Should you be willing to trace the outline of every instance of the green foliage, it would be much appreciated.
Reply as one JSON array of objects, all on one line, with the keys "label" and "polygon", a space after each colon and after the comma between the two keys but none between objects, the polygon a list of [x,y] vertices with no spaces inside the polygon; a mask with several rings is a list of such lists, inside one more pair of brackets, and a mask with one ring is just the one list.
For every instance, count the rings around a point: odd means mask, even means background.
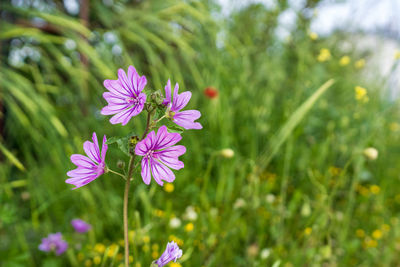
[{"label": "green foliage", "polygon": [[[114,1],[115,5],[107,6],[105,1],[90,1],[89,27],[56,5],[46,11],[2,3],[1,9],[7,11],[7,17],[0,22],[1,69],[0,74],[0,126],[1,131],[0,198],[0,260],[6,266],[117,266],[122,262],[122,196],[125,181],[109,172],[83,188],[71,191],[71,186],[64,183],[67,171],[74,167],[69,158],[73,153],[83,153],[82,145],[95,130],[98,135],[117,136],[109,139],[108,168],[115,170],[121,161],[126,161],[132,132],[143,132],[145,118],[137,119],[125,126],[111,125],[108,117],[99,114],[105,104],[103,79],[116,79],[118,67],[126,70],[130,64],[147,77],[146,95],[163,89],[168,79],[179,83],[181,91],[190,90],[193,94],[187,109],[200,109],[203,130],[185,131],[181,142],[188,150],[182,157],[186,167],[176,172],[176,180],[172,186],[145,185],[136,171],[130,198],[130,236],[133,261],[147,267],[162,252],[167,242],[173,239],[181,244],[184,254],[180,262],[184,266],[389,266],[399,263],[400,223],[398,219],[400,200],[397,183],[400,161],[399,103],[386,98],[384,84],[377,79],[375,83],[365,81],[363,71],[353,64],[370,53],[350,50],[345,53],[340,48],[346,36],[340,33],[314,40],[309,37],[310,18],[301,13],[289,38],[282,40],[276,37],[279,16],[289,7],[287,1],[280,1],[271,10],[262,5],[253,5],[235,12],[228,19],[215,16],[220,10],[212,1]],[[61,231],[70,245],[68,252],[60,258],[37,250],[42,237]],[[94,225],[87,235],[73,235],[70,220],[79,217]],[[357,85],[365,87],[370,100],[366,103],[356,100],[354,90]],[[365,147],[375,147],[380,153],[374,162],[363,157]],[[215,87],[219,94],[214,100],[206,97],[202,91],[209,86]],[[322,62],[317,59],[322,47],[330,50],[331,58]],[[176,217],[182,221],[182,227],[171,228],[170,220]],[[165,118],[160,122],[167,124],[169,131],[182,132]],[[340,57],[350,56],[350,65],[340,65]],[[156,109],[155,119],[165,116],[165,109]],[[21,62],[13,62],[14,53],[24,55]],[[196,212],[197,218],[191,221],[188,211]],[[318,1],[307,1],[308,8],[314,7]],[[225,148],[233,149],[234,155],[222,152]],[[152,107],[157,107],[158,96]]]}]

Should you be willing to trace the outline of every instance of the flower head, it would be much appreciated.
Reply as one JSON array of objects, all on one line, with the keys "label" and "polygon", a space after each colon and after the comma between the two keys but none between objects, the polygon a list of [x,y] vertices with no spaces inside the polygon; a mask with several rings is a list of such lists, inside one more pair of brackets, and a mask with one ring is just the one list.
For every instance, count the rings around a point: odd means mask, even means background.
[{"label": "flower head", "polygon": [[139,76],[136,70],[133,66],[129,66],[127,76],[123,69],[118,70],[118,80],[104,80],[104,86],[110,91],[103,94],[104,99],[108,102],[108,106],[106,106],[101,110],[101,114],[108,115],[116,114],[109,120],[113,124],[122,123],[122,125],[126,125],[132,117],[138,115],[143,110],[144,104],[146,101],[146,94],[142,93],[142,91],[147,83],[146,76]]},{"label": "flower head", "polygon": [[71,224],[75,230],[76,232],[80,233],[84,233],[88,232],[91,228],[92,226],[86,222],[80,219],[73,219],[71,222]]},{"label": "flower head", "polygon": [[166,97],[163,101],[163,104],[168,107],[167,113],[169,118],[175,123],[180,126],[186,129],[202,129],[202,125],[199,123],[194,121],[201,117],[201,113],[196,110],[191,110],[179,111],[186,106],[189,101],[191,97],[191,92],[187,91],[180,94],[178,94],[179,86],[177,82],[175,86],[173,94],[173,99],[171,99],[171,83],[169,79],[165,88]]},{"label": "flower head", "polygon": [[164,180],[170,183],[175,180],[175,175],[170,169],[170,168],[178,170],[184,167],[184,163],[178,160],[178,157],[182,155],[186,152],[186,148],[181,145],[173,146],[182,139],[180,133],[167,133],[167,126],[161,126],[158,131],[157,136],[154,131],[150,132],[146,137],[135,146],[135,154],[143,157],[141,163],[142,170],[141,173],[144,183],[150,184],[151,174],[157,183],[162,186]]},{"label": "flower head", "polygon": [[330,60],[331,56],[331,54],[329,50],[325,48],[322,48],[320,51],[320,53],[317,58],[318,61],[320,62],[324,62]]},{"label": "flower head", "polygon": [[169,262],[174,261],[174,262],[179,258],[182,256],[182,251],[174,241],[172,241],[168,243],[166,249],[159,259],[155,262],[158,266],[158,267],[162,267],[169,263]]},{"label": "flower head", "polygon": [[75,189],[81,187],[89,183],[94,180],[105,172],[105,157],[108,146],[106,143],[107,140],[104,134],[102,148],[100,153],[98,140],[95,132],[92,137],[93,142],[87,141],[83,145],[84,150],[88,157],[78,154],[74,154],[71,156],[71,160],[77,167],[77,168],[67,173],[70,178],[66,180],[66,183],[75,185],[76,187],[72,189]]},{"label": "flower head", "polygon": [[367,94],[367,90],[365,88],[358,86],[357,86],[354,88],[355,92],[355,99],[361,102],[366,103],[369,101],[369,98]]},{"label": "flower head", "polygon": [[62,234],[58,232],[58,233],[53,234],[49,234],[47,238],[42,238],[42,242],[39,246],[39,250],[46,252],[50,252],[53,251],[57,254],[55,255],[60,255],[64,253],[67,249],[68,247],[68,243],[64,240],[62,238]]},{"label": "flower head", "polygon": [[213,87],[208,87],[204,89],[204,95],[209,98],[212,99],[217,98],[219,93],[217,89]]}]

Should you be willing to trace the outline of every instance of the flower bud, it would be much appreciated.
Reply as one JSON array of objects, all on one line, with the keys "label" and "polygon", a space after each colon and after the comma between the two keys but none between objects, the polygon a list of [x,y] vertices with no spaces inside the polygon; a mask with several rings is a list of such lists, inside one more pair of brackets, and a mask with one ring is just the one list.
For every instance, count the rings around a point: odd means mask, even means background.
[{"label": "flower bud", "polygon": [[372,147],[368,147],[370,148],[366,148],[363,152],[364,155],[367,159],[372,160],[376,160],[378,156],[378,150]]},{"label": "flower bud", "polygon": [[125,167],[125,162],[124,162],[120,160],[118,160],[117,164],[117,168],[122,169],[126,168]]},{"label": "flower bud", "polygon": [[234,155],[234,151],[232,149],[228,148],[224,149],[223,148],[220,152],[221,155],[225,158],[232,158]]}]

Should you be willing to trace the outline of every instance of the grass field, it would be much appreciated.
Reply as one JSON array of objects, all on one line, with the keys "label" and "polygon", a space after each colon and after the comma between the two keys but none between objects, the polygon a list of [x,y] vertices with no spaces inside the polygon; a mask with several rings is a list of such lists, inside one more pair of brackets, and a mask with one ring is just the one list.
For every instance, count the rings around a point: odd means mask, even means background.
[{"label": "grass field", "polygon": [[[144,184],[138,171],[134,173],[129,202],[131,256],[132,266],[148,266],[161,255],[168,241],[175,240],[184,252],[182,258],[172,266],[398,266],[400,259],[400,186],[400,124],[399,101],[388,98],[388,88],[379,76],[374,83],[366,82],[365,71],[371,52],[340,48],[349,35],[338,32],[322,38],[309,31],[311,18],[299,12],[295,29],[285,41],[275,35],[279,16],[289,5],[281,0],[273,10],[260,5],[251,5],[227,18],[217,16],[221,9],[211,1],[117,1],[110,7],[107,1],[94,0],[91,5],[87,28],[79,20],[79,15],[71,15],[56,4],[44,9],[1,3],[3,18],[0,25],[1,68],[0,73],[0,156],[0,266],[123,266],[123,238],[122,215],[124,180],[110,173],[77,190],[65,183],[66,172],[74,168],[69,158],[73,153],[83,153],[82,144],[95,131],[101,136],[125,136],[133,131],[143,132],[145,125],[144,117],[125,126],[109,124],[109,117],[99,114],[106,103],[102,96],[104,79],[117,79],[117,70],[132,65],[147,77],[149,90],[162,90],[168,78],[193,94],[188,108],[201,110],[203,130],[184,131],[181,143],[188,149],[182,157],[186,168],[175,172],[175,182],[160,188],[153,180],[150,186]],[[65,254],[57,256],[37,250],[42,238],[60,231],[70,246]],[[113,143],[109,148],[107,165],[116,170],[118,159],[127,162],[128,158]],[[87,234],[75,234],[70,223],[73,218],[80,218],[94,226]],[[219,91],[216,97],[210,98],[203,92],[209,86]],[[318,1],[308,1],[307,8],[313,9]]]}]

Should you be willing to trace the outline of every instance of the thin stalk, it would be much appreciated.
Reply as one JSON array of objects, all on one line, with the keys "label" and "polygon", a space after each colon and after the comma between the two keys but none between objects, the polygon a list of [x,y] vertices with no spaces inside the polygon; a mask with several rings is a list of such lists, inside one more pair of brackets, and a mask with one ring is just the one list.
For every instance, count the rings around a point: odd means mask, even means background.
[{"label": "thin stalk", "polygon": [[107,172],[110,172],[117,175],[122,177],[122,178],[126,180],[126,179],[125,175],[122,174],[118,172],[112,170],[108,168],[107,167]]},{"label": "thin stalk", "polygon": [[[126,180],[124,194],[123,216],[124,231],[125,251],[125,266],[128,267],[129,265],[129,236],[128,215],[128,205],[129,195],[130,183],[132,175],[134,168],[134,161],[136,156],[135,154],[131,156],[129,163],[128,171],[128,175],[126,176]],[[148,112],[146,127],[145,131],[142,136],[141,141],[146,136],[149,130],[151,115],[153,110],[152,110]]]}]

